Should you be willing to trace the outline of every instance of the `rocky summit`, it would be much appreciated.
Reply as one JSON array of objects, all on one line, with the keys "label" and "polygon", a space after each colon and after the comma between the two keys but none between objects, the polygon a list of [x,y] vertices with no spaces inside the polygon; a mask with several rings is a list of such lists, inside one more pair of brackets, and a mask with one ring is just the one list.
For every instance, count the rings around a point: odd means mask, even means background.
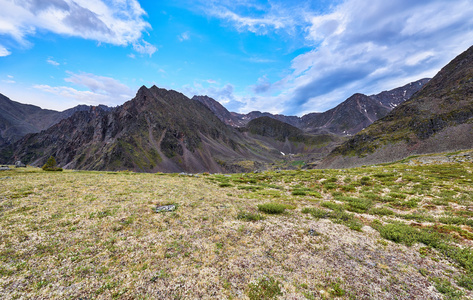
[{"label": "rocky summit", "polygon": [[263,152],[258,145],[243,139],[240,133],[221,122],[215,115],[199,102],[191,100],[182,94],[175,91],[162,89],[155,87],[147,88],[142,86],[133,99],[120,106],[110,110],[105,110],[99,107],[93,107],[86,111],[80,111],[42,132],[28,135],[14,144],[3,148],[0,154],[4,161],[13,158],[35,165],[42,165],[50,156],[54,156],[60,165],[66,168],[98,170],[130,170],[152,172],[160,171],[167,172],[178,172],[182,171],[197,172],[208,171],[215,172],[244,170],[237,162],[251,160],[253,164],[264,163],[271,159],[271,155]]},{"label": "rocky summit", "polygon": [[[18,140],[29,133],[36,133],[46,129],[64,119],[69,117],[77,111],[89,110],[90,106],[84,105],[79,105],[70,109],[61,112],[53,110],[43,109],[37,106],[27,104],[23,104],[12,100],[0,93],[0,147],[14,142]],[[101,105],[100,107],[104,109],[109,109],[105,106]]]},{"label": "rocky summit", "polygon": [[254,111],[247,114],[242,114],[230,112],[217,101],[207,96],[195,96],[193,99],[202,103],[207,107],[222,121],[226,124],[235,127],[245,127],[248,123],[257,118],[268,117],[291,125],[309,133],[320,134],[352,135],[367,127],[375,121],[383,117],[394,108],[411,97],[423,87],[430,79],[425,78],[400,87],[369,96],[359,93],[353,95],[334,108],[322,113],[310,113],[301,117],[276,114],[265,112]]}]

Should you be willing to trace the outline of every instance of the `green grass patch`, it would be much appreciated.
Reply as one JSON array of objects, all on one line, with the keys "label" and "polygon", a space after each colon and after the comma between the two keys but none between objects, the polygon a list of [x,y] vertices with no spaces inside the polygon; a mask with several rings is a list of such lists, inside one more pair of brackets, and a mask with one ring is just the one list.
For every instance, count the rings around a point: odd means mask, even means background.
[{"label": "green grass patch", "polygon": [[269,214],[280,214],[284,213],[287,208],[289,208],[288,205],[279,203],[266,203],[264,204],[260,204],[257,206],[259,211]]},{"label": "green grass patch", "polygon": [[281,283],[277,280],[272,277],[267,277],[259,279],[259,280],[248,285],[247,294],[250,300],[274,299],[283,294],[281,290]]},{"label": "green grass patch", "polygon": [[238,213],[237,218],[237,219],[247,221],[256,221],[263,220],[266,218],[262,215],[257,213],[244,212],[242,211]]},{"label": "green grass patch", "polygon": [[390,216],[395,214],[391,209],[384,207],[380,207],[378,208],[371,208],[369,211],[370,214],[382,216]]}]

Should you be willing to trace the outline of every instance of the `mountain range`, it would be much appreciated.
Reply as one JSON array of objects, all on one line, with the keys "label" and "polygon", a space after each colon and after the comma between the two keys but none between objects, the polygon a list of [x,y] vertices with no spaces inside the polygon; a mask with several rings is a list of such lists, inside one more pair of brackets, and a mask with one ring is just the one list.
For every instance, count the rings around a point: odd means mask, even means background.
[{"label": "mountain range", "polygon": [[217,172],[238,170],[243,169],[232,165],[232,160],[240,161],[248,159],[255,162],[269,162],[271,155],[267,153],[262,154],[262,148],[248,139],[244,139],[240,133],[224,124],[210,111],[198,101],[193,101],[180,93],[155,87],[147,88],[142,86],[133,99],[116,108],[110,109],[95,107],[80,111],[39,133],[28,134],[20,140],[3,148],[0,152],[0,157],[4,159],[9,157],[37,165],[43,164],[49,156],[54,156],[60,165],[66,168],[100,170],[121,170],[177,172],[183,171],[194,172],[210,171]]},{"label": "mountain range", "polygon": [[244,127],[250,121],[260,117],[269,117],[286,123],[310,133],[331,133],[339,135],[352,135],[371,124],[376,120],[383,117],[395,107],[409,98],[423,87],[430,79],[425,78],[392,90],[382,92],[379,94],[368,96],[359,93],[355,94],[334,108],[322,113],[313,113],[307,114],[301,117],[293,116],[287,116],[279,114],[273,114],[265,112],[254,111],[247,114],[241,114],[230,112],[217,101],[207,96],[194,96],[192,99],[199,101],[209,108],[221,121],[228,125],[235,127]]},{"label": "mountain range", "polygon": [[206,96],[195,96],[191,99],[176,91],[142,86],[134,98],[120,106],[112,108],[104,106],[79,106],[62,113],[16,102],[0,95],[0,162],[5,163],[20,160],[39,167],[52,155],[63,168],[99,170],[129,170],[151,172],[237,172],[280,166],[286,167],[294,160],[316,164],[320,167],[343,167],[391,161],[415,154],[472,148],[473,116],[473,49],[470,48],[447,65],[432,80],[423,79],[392,90],[369,96],[357,93],[332,109],[321,113],[312,113],[299,117],[257,112],[242,114],[230,112],[216,100]]},{"label": "mountain range", "polygon": [[[1,94],[0,95],[0,146],[14,142],[29,133],[36,133],[46,129],[62,120],[71,116],[78,111],[88,110],[90,106],[84,105],[80,105],[70,109],[60,112],[52,110],[43,109],[37,106],[16,102]],[[101,105],[102,109],[107,109],[107,107]]]},{"label": "mountain range", "polygon": [[421,88],[429,79],[424,79],[385,93],[384,103],[371,96],[356,94],[335,108],[324,113],[314,113],[301,117],[255,112],[244,115],[230,112],[215,100],[206,96],[195,96],[192,100],[180,93],[158,88],[154,86],[149,89],[143,86],[137,93],[135,98],[118,107],[112,108],[101,105],[96,107],[82,105],[62,112],[58,112],[16,102],[2,96],[2,119],[6,120],[1,128],[3,137],[0,158],[3,162],[21,160],[30,164],[40,166],[52,155],[63,168],[102,170],[130,170],[152,172],[200,172],[204,171],[219,172],[245,171],[266,167],[273,162],[287,160],[286,155],[298,155],[298,159],[308,162],[321,159],[353,133],[372,122]]}]

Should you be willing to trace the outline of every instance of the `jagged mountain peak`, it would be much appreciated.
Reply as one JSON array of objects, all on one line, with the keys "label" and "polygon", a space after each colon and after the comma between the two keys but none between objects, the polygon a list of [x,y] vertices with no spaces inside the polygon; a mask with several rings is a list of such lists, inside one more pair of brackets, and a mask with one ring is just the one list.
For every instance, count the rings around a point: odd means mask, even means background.
[{"label": "jagged mountain peak", "polygon": [[352,135],[366,127],[378,119],[384,116],[392,109],[411,97],[415,93],[422,88],[429,79],[422,79],[398,88],[378,94],[369,96],[359,93],[353,95],[332,109],[325,112],[317,113],[310,113],[301,117],[293,116],[287,116],[280,114],[272,114],[267,112],[253,111],[246,114],[242,114],[230,112],[217,101],[207,96],[194,96],[193,99],[198,101],[206,106],[226,124],[235,127],[242,127],[252,120],[261,117],[266,116],[289,124],[310,133],[320,134],[331,133],[339,135]]},{"label": "jagged mountain peak", "polygon": [[81,111],[40,133],[29,135],[0,152],[0,159],[18,159],[34,165],[42,165],[49,156],[54,156],[60,165],[67,168],[102,170],[114,170],[129,169],[137,171],[196,172],[217,172],[239,170],[245,170],[232,162],[242,160],[267,161],[269,156],[258,144],[246,145],[253,142],[246,141],[239,132],[227,126],[202,104],[188,98],[181,93],[171,90],[161,89],[154,86],[150,88],[141,87],[134,98],[120,106],[107,111],[94,107],[86,111]]}]

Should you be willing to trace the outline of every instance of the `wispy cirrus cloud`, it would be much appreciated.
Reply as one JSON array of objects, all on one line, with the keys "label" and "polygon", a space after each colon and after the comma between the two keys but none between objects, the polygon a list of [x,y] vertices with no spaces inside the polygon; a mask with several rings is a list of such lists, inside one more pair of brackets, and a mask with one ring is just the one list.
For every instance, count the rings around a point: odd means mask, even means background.
[{"label": "wispy cirrus cloud", "polygon": [[300,6],[304,6],[304,2],[298,2],[298,6],[288,6],[282,1],[266,1],[264,4],[256,1],[248,1],[244,0],[236,1],[222,0],[224,1],[211,0],[209,1],[201,1],[198,7],[208,15],[214,17],[224,20],[236,28],[240,31],[249,31],[254,33],[263,35],[276,30],[289,30],[292,32],[293,28],[299,24],[299,18],[295,16],[300,16],[303,11]]},{"label": "wispy cirrus cloud", "polygon": [[143,50],[147,54],[154,53],[151,48],[142,38],[142,33],[151,27],[149,23],[144,20],[146,13],[141,7],[137,0],[75,0],[19,0],[15,1],[2,1],[2,8],[0,12],[0,35],[8,36],[24,47],[29,45],[28,37],[34,35],[39,29],[62,35],[78,37],[105,43],[124,46],[129,45],[138,45],[135,50],[139,52]]},{"label": "wispy cirrus cloud", "polygon": [[51,65],[55,66],[59,66],[61,64],[59,63],[58,62],[54,60],[50,57],[50,58],[47,59],[46,62]]},{"label": "wispy cirrus cloud", "polygon": [[234,86],[228,83],[223,86],[215,85],[217,83],[213,81],[205,81],[212,86],[204,86],[203,84],[196,82],[192,85],[187,85],[183,87],[183,93],[187,95],[187,96],[191,98],[195,95],[206,95],[213,98],[223,104],[234,103],[240,101],[235,97],[234,90]]},{"label": "wispy cirrus cloud", "polygon": [[1,45],[0,46],[0,57],[4,57],[10,55],[11,53],[11,52]]},{"label": "wispy cirrus cloud", "polygon": [[72,100],[78,103],[84,103],[92,105],[104,104],[107,105],[118,105],[130,99],[134,96],[134,91],[124,84],[114,78],[96,75],[89,73],[77,73],[67,72],[71,75],[63,80],[73,84],[77,87],[63,86],[54,86],[39,84],[32,86],[36,89],[62,97],[66,100]]},{"label": "wispy cirrus cloud", "polygon": [[133,43],[133,49],[137,52],[144,55],[145,54],[149,55],[150,58],[157,50],[157,47],[143,40],[139,42]]},{"label": "wispy cirrus cloud", "polygon": [[184,32],[178,36],[178,40],[182,42],[185,41],[189,40],[190,38],[190,34],[187,30],[186,32]]}]

